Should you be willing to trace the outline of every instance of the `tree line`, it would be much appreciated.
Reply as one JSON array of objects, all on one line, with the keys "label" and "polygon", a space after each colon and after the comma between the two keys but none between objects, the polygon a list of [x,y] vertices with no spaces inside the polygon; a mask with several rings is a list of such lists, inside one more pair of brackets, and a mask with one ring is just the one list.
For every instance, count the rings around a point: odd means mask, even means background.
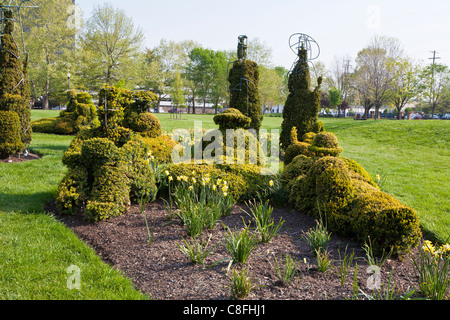
[{"label": "tree line", "polygon": [[[205,111],[206,103],[212,103],[216,110],[228,105],[228,74],[231,63],[237,59],[236,49],[224,50],[209,49],[192,40],[178,42],[162,39],[154,48],[146,48],[144,44],[145,38],[142,31],[124,11],[107,4],[95,7],[91,15],[73,24],[74,14],[72,0],[48,0],[40,3],[38,9],[33,9],[24,17],[25,43],[30,58],[29,75],[32,102],[40,102],[45,109],[66,103],[66,93],[69,88],[90,92],[96,94],[105,83],[135,90],[152,90],[158,97],[158,103],[170,96],[173,106],[187,108],[187,112]],[[328,68],[322,63],[317,63],[311,75],[313,85],[319,76],[323,76],[322,93],[322,106],[344,111],[351,105],[365,106],[366,115],[372,107],[378,113],[381,107],[388,106],[399,111],[412,100],[431,113],[448,112],[450,97],[449,83],[450,72],[448,67],[437,63],[421,66],[405,55],[398,40],[387,37],[374,37],[368,46],[360,51],[355,59],[347,57],[337,57]],[[260,74],[259,93],[262,106],[265,112],[284,103],[288,93],[287,82],[288,68],[272,65],[272,49],[257,37],[249,40],[248,59],[258,63]]]}]

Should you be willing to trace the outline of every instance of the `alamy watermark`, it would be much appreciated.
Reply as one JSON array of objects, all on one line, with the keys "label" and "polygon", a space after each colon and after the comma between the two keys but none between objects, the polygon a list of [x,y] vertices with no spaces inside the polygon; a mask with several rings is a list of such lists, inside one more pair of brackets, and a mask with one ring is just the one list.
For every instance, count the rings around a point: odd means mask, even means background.
[{"label": "alamy watermark", "polygon": [[381,10],[379,6],[373,5],[367,8],[366,12],[368,16],[366,21],[366,25],[368,29],[373,30],[380,30],[381,28]]},{"label": "alamy watermark", "polygon": [[67,268],[66,269],[67,274],[70,275],[67,279],[66,284],[67,288],[70,290],[76,289],[79,290],[81,289],[81,270],[78,266],[74,265],[72,265]]},{"label": "alamy watermark", "polygon": [[68,7],[66,11],[70,16],[67,20],[66,24],[69,29],[79,29],[81,28],[82,16],[82,12],[80,8],[76,5],[72,5]]}]

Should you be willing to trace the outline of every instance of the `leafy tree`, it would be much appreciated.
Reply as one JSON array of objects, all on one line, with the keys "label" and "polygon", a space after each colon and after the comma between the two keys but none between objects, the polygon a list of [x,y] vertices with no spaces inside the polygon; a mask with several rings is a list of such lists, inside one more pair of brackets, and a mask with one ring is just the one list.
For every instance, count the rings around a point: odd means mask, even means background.
[{"label": "leafy tree", "polygon": [[186,69],[186,78],[191,81],[191,84],[195,86],[198,96],[202,98],[203,102],[203,113],[205,113],[206,107],[206,102],[211,96],[212,93],[214,97],[220,96],[220,85],[218,85],[218,81],[223,80],[223,74],[226,64],[226,57],[222,52],[198,47],[190,51],[189,55],[190,61]]},{"label": "leafy tree", "polygon": [[401,119],[401,111],[409,101],[415,97],[417,93],[417,75],[420,69],[409,60],[404,58],[393,61],[389,64],[390,72],[392,74],[392,78],[390,88],[388,94],[389,100],[391,104],[395,107],[398,121]]},{"label": "leafy tree", "polygon": [[182,81],[180,72],[177,72],[175,76],[175,77],[172,88],[170,92],[171,97],[173,105],[175,105],[177,118],[178,116],[178,109],[180,105],[184,105],[185,103],[185,99],[183,87],[183,83]]},{"label": "leafy tree", "polygon": [[39,2],[39,8],[27,9],[27,14],[23,15],[24,37],[26,48],[29,53],[29,74],[31,89],[33,100],[37,100],[41,96],[44,109],[49,109],[50,103],[50,99],[60,103],[66,100],[66,92],[68,89],[68,84],[67,75],[70,68],[75,66],[73,63],[74,60],[76,29],[67,27],[67,22],[70,16],[67,9],[74,4],[69,0],[47,0]]},{"label": "leafy tree", "polygon": [[86,65],[83,71],[97,79],[100,85],[104,83],[112,85],[122,79],[130,80],[130,72],[137,70],[137,66],[132,63],[137,60],[144,38],[142,31],[134,25],[132,18],[128,17],[123,10],[113,8],[109,3],[102,6],[97,6],[92,15],[88,20],[84,31],[81,38],[82,48],[83,52],[90,52],[92,60]]},{"label": "leafy tree", "polygon": [[447,65],[437,64],[432,64],[425,67],[419,75],[419,89],[421,97],[424,102],[428,103],[431,110],[432,115],[434,115],[437,107],[441,103],[446,89],[450,84],[450,70]]},{"label": "leafy tree", "polygon": [[259,93],[262,105],[265,109],[269,109],[269,108],[279,104],[282,100],[283,81],[280,77],[277,71],[273,68],[268,68],[260,65],[259,70],[260,74]]},{"label": "leafy tree", "polygon": [[333,88],[328,91],[328,93],[329,103],[331,107],[336,108],[342,103],[342,95],[341,91],[335,88]]}]

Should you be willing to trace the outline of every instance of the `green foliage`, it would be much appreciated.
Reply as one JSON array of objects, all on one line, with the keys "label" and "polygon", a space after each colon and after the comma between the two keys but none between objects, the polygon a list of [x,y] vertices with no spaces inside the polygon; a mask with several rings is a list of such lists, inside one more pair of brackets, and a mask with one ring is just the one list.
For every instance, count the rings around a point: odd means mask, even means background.
[{"label": "green foliage", "polygon": [[380,254],[385,249],[392,249],[396,253],[402,254],[408,249],[416,244],[421,235],[418,217],[415,211],[411,208],[402,204],[397,200],[391,196],[380,191],[364,194],[354,199],[351,203],[348,215],[352,222],[352,233],[357,235],[358,239],[365,241],[370,236],[375,254]]},{"label": "green foliage", "polygon": [[128,123],[128,127],[135,132],[139,133],[142,136],[152,138],[159,137],[162,133],[161,124],[158,118],[154,115],[148,112],[137,114],[139,113],[132,113],[127,121]]},{"label": "green foliage", "polygon": [[[380,191],[377,185],[363,167],[353,160],[331,156],[324,156],[320,151],[314,158],[303,155],[296,156],[285,168],[281,178],[284,187],[289,194],[289,201],[297,210],[319,217],[322,211],[325,215],[329,229],[344,235],[356,236],[359,240],[364,241],[370,236],[373,241],[374,249],[378,254],[386,249],[392,249],[397,254],[401,254],[414,245],[421,234],[417,215],[413,209],[402,204],[391,196]],[[313,145],[323,149],[334,150],[339,150],[338,142],[334,135],[325,132],[314,135]]]},{"label": "green foliage", "polygon": [[181,252],[189,258],[192,263],[196,264],[201,263],[204,267],[204,259],[209,256],[212,252],[217,246],[211,247],[213,248],[208,249],[209,243],[211,239],[211,234],[207,241],[202,240],[195,238],[189,241],[183,238],[183,244],[176,243]]},{"label": "green foliage", "polygon": [[307,242],[311,249],[314,255],[325,252],[328,244],[331,238],[331,236],[322,220],[316,220],[316,227],[310,229],[306,232],[303,232],[302,238]]},{"label": "green foliage", "polygon": [[297,270],[299,266],[299,262],[295,259],[294,259],[288,254],[286,254],[284,260],[284,264],[282,256],[279,261],[274,255],[274,262],[273,264],[269,262],[271,265],[272,269],[275,273],[276,277],[285,285],[289,285],[292,281],[297,273]]},{"label": "green foliage", "polygon": [[337,137],[333,133],[329,132],[319,132],[314,138],[313,142],[309,148],[309,150],[315,154],[315,156],[321,157],[326,156],[333,156],[337,157],[343,150],[339,145]]},{"label": "green foliage", "polygon": [[230,277],[230,293],[233,298],[238,299],[245,299],[250,293],[253,290],[257,287],[254,283],[254,279],[248,275],[248,268],[242,268],[241,270],[233,269]]},{"label": "green foliage", "polygon": [[256,229],[260,237],[262,243],[269,243],[272,238],[277,234],[284,224],[284,220],[280,219],[277,225],[271,217],[273,211],[273,207],[269,205],[269,200],[263,203],[263,202],[258,203],[254,200],[246,204],[250,207],[250,213],[246,212],[253,220],[256,225]]},{"label": "green foliage", "polygon": [[245,128],[243,129],[249,128],[252,120],[237,109],[233,108],[230,108],[215,116],[214,117],[214,122],[218,125],[220,130],[232,129]]},{"label": "green foliage", "polygon": [[312,132],[318,133],[323,130],[323,123],[318,123],[318,115],[320,107],[320,86],[323,79],[319,78],[317,87],[312,92],[310,89],[310,74],[307,59],[307,52],[303,47],[299,52],[300,58],[292,73],[289,76],[289,93],[283,111],[283,120],[281,128],[280,141],[285,150],[291,143],[290,135],[293,127],[296,127],[298,131],[298,136],[302,137],[305,133]]},{"label": "green foliage", "polygon": [[137,202],[143,198],[153,201],[157,191],[155,178],[150,166],[148,155],[149,149],[140,136],[134,136],[126,143],[119,147],[111,140],[95,136],[96,130],[84,130],[72,141],[62,160],[65,165],[69,167],[69,172],[59,186],[56,200],[59,210],[63,213],[75,214],[84,212],[86,218],[92,221],[104,220],[119,215],[125,211],[131,202]]},{"label": "green foliage", "polygon": [[30,124],[31,120],[30,97],[29,83],[27,77],[27,71],[28,63],[20,58],[21,53],[13,37],[14,27],[14,19],[13,12],[9,9],[4,11],[3,33],[1,39],[2,50],[0,50],[0,110],[5,111],[12,111],[16,112],[19,118],[19,129],[21,142],[25,145],[31,142],[32,129]]},{"label": "green foliage", "polygon": [[257,237],[253,234],[249,232],[248,226],[240,230],[231,231],[229,227],[226,226],[227,230],[227,234],[225,236],[225,247],[231,256],[232,262],[245,264],[253,250],[257,247],[259,241]]},{"label": "green foliage", "polygon": [[[255,62],[248,60],[239,60],[234,63],[232,69],[230,70],[228,79],[231,92],[230,99],[230,106],[235,109],[239,110],[243,114],[251,119],[250,128],[260,129],[263,118],[258,88],[260,75],[259,74],[258,66]],[[243,78],[247,79],[244,82]]]},{"label": "green foliage", "polygon": [[12,111],[0,111],[0,157],[6,157],[21,151],[24,149],[24,145],[22,141],[20,121],[19,117],[17,113]]},{"label": "green foliage", "polygon": [[152,138],[144,137],[143,139],[149,148],[151,155],[158,163],[163,163],[167,164],[172,162],[171,154],[173,149],[178,143],[170,137],[166,135],[162,135]]}]

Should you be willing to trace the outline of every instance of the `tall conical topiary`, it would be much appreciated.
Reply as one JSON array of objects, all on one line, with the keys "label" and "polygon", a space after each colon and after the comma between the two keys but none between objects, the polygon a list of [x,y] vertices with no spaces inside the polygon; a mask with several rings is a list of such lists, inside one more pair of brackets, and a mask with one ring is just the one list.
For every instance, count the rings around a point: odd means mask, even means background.
[{"label": "tall conical topiary", "polygon": [[228,79],[230,91],[230,107],[238,110],[247,117],[251,118],[251,122],[249,127],[258,130],[260,129],[263,119],[258,87],[260,77],[257,63],[253,61],[244,59],[240,59],[234,62],[232,69],[230,70]]},{"label": "tall conical topiary", "polygon": [[[27,59],[23,58],[13,36],[14,26],[12,10],[4,10],[4,6],[2,9],[3,15],[3,23],[4,29],[0,31],[2,33],[0,51],[0,110],[16,112],[19,118],[20,134],[23,145],[31,143],[31,123],[30,94],[29,85],[27,79]],[[15,150],[17,152],[22,150]]]},{"label": "tall conical topiary", "polygon": [[293,127],[297,127],[298,137],[300,141],[305,133],[313,132],[317,133],[323,130],[323,123],[318,120],[318,115],[320,108],[320,87],[322,80],[320,76],[317,87],[313,90],[310,89],[311,85],[310,74],[307,58],[307,51],[303,46],[299,51],[299,59],[293,70],[289,76],[288,85],[290,94],[288,96],[283,111],[283,119],[280,139],[283,149],[287,148],[291,142],[291,132]]}]

